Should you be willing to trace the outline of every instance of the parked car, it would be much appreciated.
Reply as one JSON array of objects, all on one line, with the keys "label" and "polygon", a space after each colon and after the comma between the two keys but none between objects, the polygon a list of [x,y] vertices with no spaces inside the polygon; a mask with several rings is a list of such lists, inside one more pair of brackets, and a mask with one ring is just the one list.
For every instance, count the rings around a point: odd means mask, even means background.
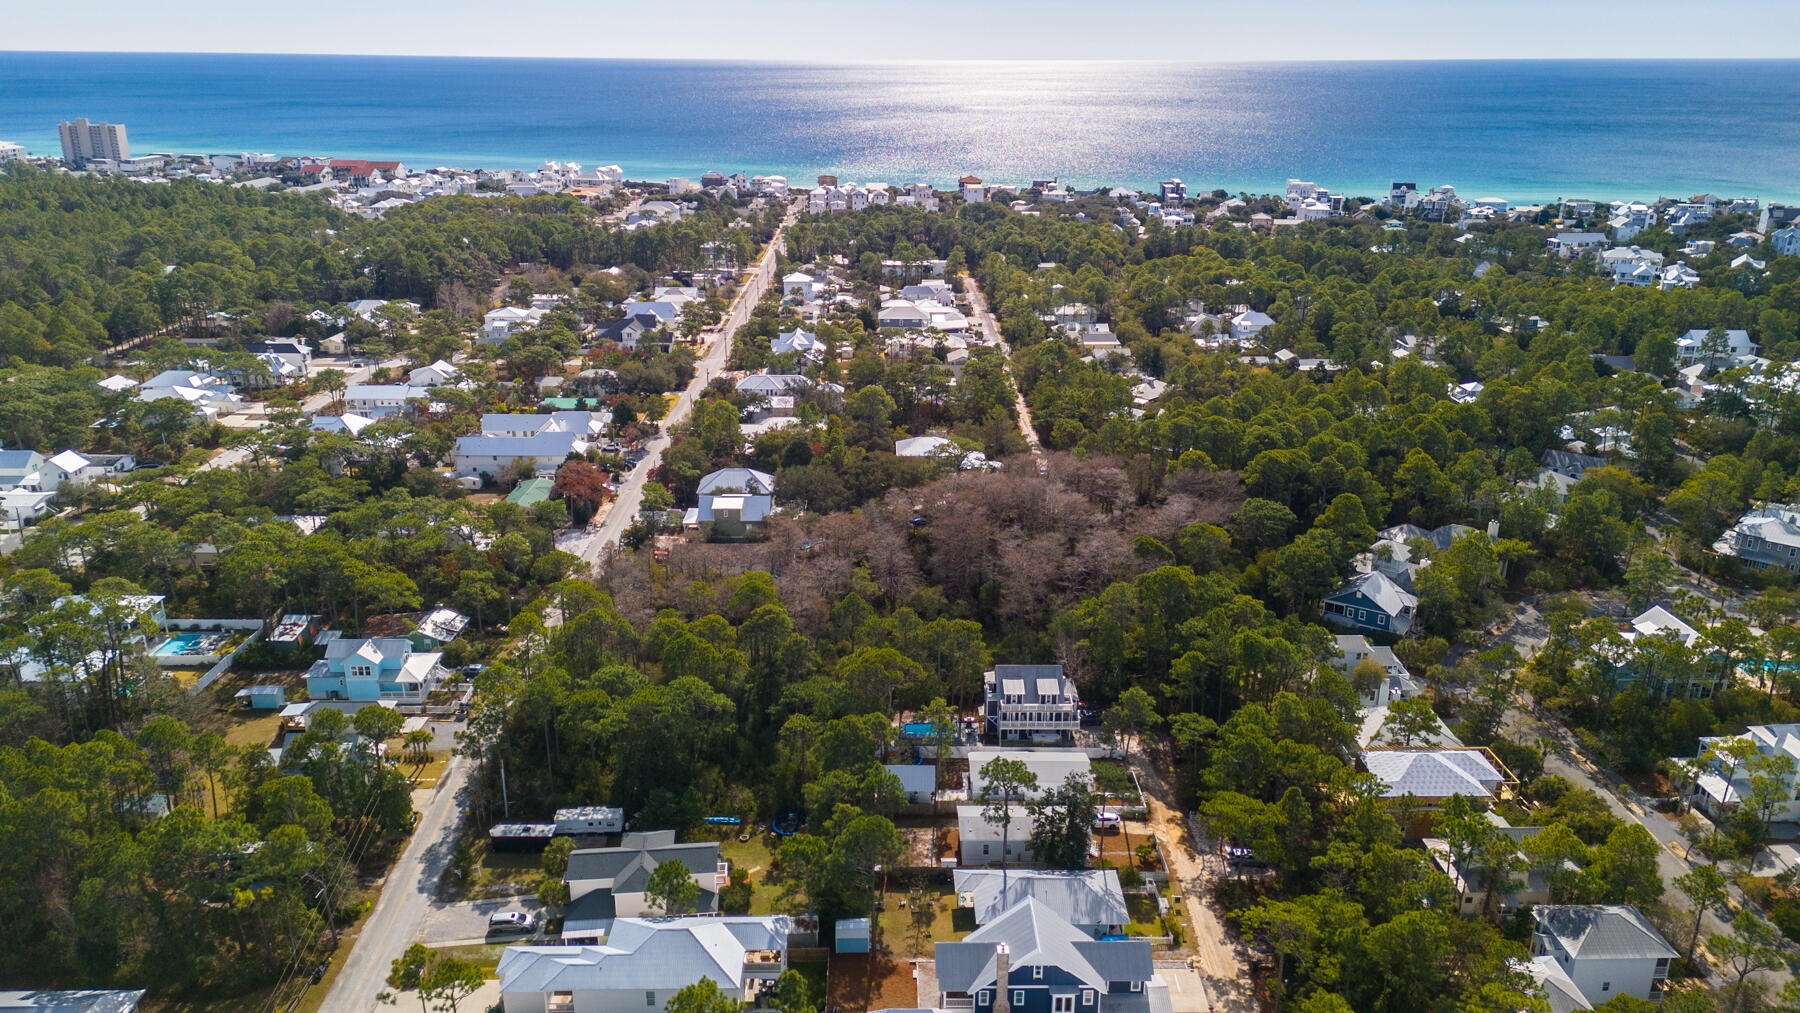
[{"label": "parked car", "polygon": [[1094,824],[1095,829],[1104,832],[1112,832],[1122,829],[1122,818],[1118,812],[1101,811],[1096,813]]},{"label": "parked car", "polygon": [[488,934],[528,934],[537,927],[537,920],[531,913],[520,911],[497,912],[490,916],[488,923]]}]

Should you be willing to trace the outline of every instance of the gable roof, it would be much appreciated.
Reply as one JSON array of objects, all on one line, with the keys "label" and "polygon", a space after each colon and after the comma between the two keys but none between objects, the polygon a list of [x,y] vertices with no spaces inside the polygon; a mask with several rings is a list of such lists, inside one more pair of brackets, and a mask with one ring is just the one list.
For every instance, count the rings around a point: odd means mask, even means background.
[{"label": "gable roof", "polygon": [[674,991],[708,977],[732,994],[741,987],[745,962],[753,951],[786,951],[790,925],[787,916],[760,917],[690,917],[651,920],[630,918],[616,920],[605,946],[515,946],[507,948],[498,966],[502,993],[561,991],[641,990]]},{"label": "gable roof", "polygon": [[1013,969],[1039,965],[1056,968],[1078,979],[1084,985],[1102,992],[1114,981],[1147,981],[1154,973],[1151,946],[1147,940],[1121,940],[1097,941],[1066,921],[1039,900],[1027,898],[959,942],[940,942],[935,945],[939,986],[946,992],[972,992],[994,983],[996,947],[1007,945]]},{"label": "gable roof", "polygon": [[1356,576],[1343,587],[1329,595],[1327,599],[1335,599],[1345,596],[1359,593],[1390,616],[1397,616],[1409,609],[1416,608],[1419,600],[1416,596],[1406,591],[1380,571],[1372,571]]},{"label": "gable roof", "polygon": [[1597,959],[1672,958],[1678,954],[1636,908],[1628,905],[1537,905],[1532,910],[1539,932],[1554,937],[1572,957]]},{"label": "gable roof", "polygon": [[994,921],[1024,900],[1031,899],[1043,904],[1067,922],[1079,926],[1099,926],[1122,925],[1130,921],[1117,871],[1112,869],[1074,870],[1010,870],[957,869],[953,873],[956,892],[971,894],[975,921],[979,925]]}]

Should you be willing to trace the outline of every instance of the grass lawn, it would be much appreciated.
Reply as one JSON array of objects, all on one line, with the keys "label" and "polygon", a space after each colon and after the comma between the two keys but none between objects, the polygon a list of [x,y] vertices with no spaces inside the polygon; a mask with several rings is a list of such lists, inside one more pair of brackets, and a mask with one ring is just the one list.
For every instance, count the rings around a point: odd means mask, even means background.
[{"label": "grass lawn", "polygon": [[718,834],[721,839],[721,857],[730,862],[732,869],[742,869],[750,873],[752,892],[749,913],[755,915],[775,914],[780,911],[780,888],[772,884],[769,877],[775,856],[766,834],[752,834],[749,841],[740,842],[735,834]]},{"label": "grass lawn", "polygon": [[914,905],[914,895],[907,885],[891,880],[881,896],[882,909],[879,913],[878,938],[895,959],[934,956],[933,942],[957,940],[969,930],[959,930],[955,916],[955,896],[953,887],[948,884],[925,883],[916,895],[921,903]]},{"label": "grass lawn", "polygon": [[544,878],[540,855],[535,853],[501,852],[491,851],[485,836],[473,843],[474,862],[471,880],[458,894],[458,899],[471,900],[503,898],[517,896],[535,896]]},{"label": "grass lawn", "polygon": [[1155,897],[1145,893],[1132,892],[1125,895],[1127,910],[1131,920],[1125,928],[1125,934],[1135,936],[1160,936],[1169,935],[1168,926],[1174,926],[1180,934],[1180,945],[1174,948],[1179,951],[1189,949],[1192,944],[1192,934],[1186,920],[1185,904],[1169,903],[1167,916],[1159,916]]},{"label": "grass lawn", "polygon": [[389,742],[390,756],[398,757],[398,769],[408,778],[413,788],[417,789],[434,787],[447,768],[451,756],[450,752],[435,752],[428,754],[427,761],[424,765],[417,764],[398,742]]},{"label": "grass lawn", "polygon": [[274,744],[275,737],[281,722],[276,712],[236,711],[230,715],[221,732],[229,745],[239,748],[266,748]]},{"label": "grass lawn", "polygon": [[484,968],[491,976],[495,971],[503,953],[507,948],[506,944],[477,944],[473,945],[435,948],[432,953],[440,958],[451,958],[470,961]]}]

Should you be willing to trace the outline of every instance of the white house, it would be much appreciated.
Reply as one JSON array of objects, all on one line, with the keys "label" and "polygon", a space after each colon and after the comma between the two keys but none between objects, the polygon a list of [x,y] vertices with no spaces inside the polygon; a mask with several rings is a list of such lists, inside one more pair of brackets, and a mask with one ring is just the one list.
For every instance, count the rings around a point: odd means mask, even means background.
[{"label": "white house", "polygon": [[798,354],[811,361],[821,361],[825,353],[825,344],[813,333],[797,327],[794,331],[782,332],[771,342],[771,350],[773,354]]},{"label": "white house", "polygon": [[446,385],[455,382],[460,375],[460,371],[452,364],[444,360],[440,359],[433,363],[413,369],[409,375],[409,383],[416,387],[428,387]]},{"label": "white house", "polygon": [[0,491],[11,490],[40,491],[54,492],[59,476],[53,473],[47,475],[46,459],[40,453],[30,450],[0,450]]},{"label": "white house", "polygon": [[514,334],[535,327],[547,313],[545,309],[506,306],[489,311],[485,314],[479,336],[481,342],[491,344],[501,343]]},{"label": "white house", "polygon": [[1373,688],[1362,695],[1364,706],[1371,709],[1386,706],[1393,700],[1414,697],[1421,691],[1405,666],[1389,647],[1375,646],[1363,635],[1339,635],[1335,638],[1338,655],[1333,665],[1348,679],[1360,665],[1368,662],[1382,669],[1382,675]]},{"label": "white house", "polygon": [[783,299],[794,299],[804,302],[815,301],[821,284],[812,276],[803,272],[793,272],[783,277]]},{"label": "white house", "polygon": [[550,430],[521,436],[496,436],[478,435],[459,437],[453,454],[453,466],[458,474],[497,478],[527,462],[537,472],[553,472],[572,454],[586,453],[588,443],[580,433]]},{"label": "white house", "polygon": [[602,945],[511,946],[506,949],[498,966],[501,1003],[506,1013],[657,1013],[682,989],[709,979],[734,1004],[767,1005],[764,995],[787,967],[789,917],[775,916],[689,917],[666,919],[618,918]]},{"label": "white house", "polygon": [[1249,341],[1258,337],[1263,330],[1275,323],[1274,319],[1262,312],[1251,310],[1233,316],[1231,320],[1230,331],[1233,338],[1241,342]]},{"label": "white house", "polygon": [[1007,806],[1012,819],[1003,836],[1002,827],[985,819],[985,807],[978,805],[957,806],[957,823],[959,834],[959,864],[964,867],[977,868],[992,864],[1030,862],[1033,858],[1029,838],[1033,823],[1030,809],[1021,803]]},{"label": "white house", "polygon": [[1773,820],[1786,822],[1800,819],[1800,800],[1796,799],[1800,785],[1800,724],[1750,725],[1741,736],[1700,737],[1697,756],[1677,763],[1693,772],[1690,782],[1693,804],[1717,820],[1729,817],[1752,792],[1751,772],[1719,753],[1720,747],[1736,742],[1748,743],[1761,756],[1776,759],[1767,775],[1779,778],[1783,788],[1772,810]]},{"label": "white house", "polygon": [[429,388],[403,384],[357,384],[347,387],[344,393],[344,408],[346,412],[377,419],[399,413],[410,401],[425,400],[429,395]]},{"label": "white house", "polygon": [[1660,1001],[1664,993],[1670,964],[1678,954],[1641,913],[1629,905],[1537,905],[1531,909],[1536,924],[1531,943],[1532,957],[1548,957],[1558,964],[1591,1005],[1599,1006],[1622,994],[1649,1001]]},{"label": "white house", "polygon": [[1092,783],[1092,767],[1087,753],[1080,749],[975,749],[968,752],[969,780],[969,798],[982,801],[987,786],[982,768],[996,760],[1006,760],[1021,763],[1037,779],[1037,789],[1021,792],[1018,797],[1020,801],[1036,798],[1048,791],[1062,787],[1069,776],[1075,776],[1088,783]]},{"label": "white house", "polygon": [[1608,242],[1606,234],[1597,232],[1574,232],[1557,234],[1548,241],[1550,248],[1560,256],[1566,259],[1588,252],[1602,249]]},{"label": "white house", "polygon": [[1696,328],[1689,331],[1676,340],[1676,349],[1679,364],[1684,366],[1711,360],[1710,365],[1727,366],[1734,365],[1741,359],[1755,355],[1760,347],[1750,339],[1747,329],[1726,329],[1724,341],[1717,347],[1709,348],[1707,340],[1709,330]]},{"label": "white house", "polygon": [[1769,236],[1776,253],[1781,256],[1800,256],[1800,226],[1790,226],[1777,230]]}]

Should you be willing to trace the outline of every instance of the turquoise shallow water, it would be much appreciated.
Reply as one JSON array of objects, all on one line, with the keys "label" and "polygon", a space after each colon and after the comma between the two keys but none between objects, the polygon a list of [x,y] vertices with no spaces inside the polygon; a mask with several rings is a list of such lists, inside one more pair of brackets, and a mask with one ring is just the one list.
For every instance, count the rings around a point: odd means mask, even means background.
[{"label": "turquoise shallow water", "polygon": [[1791,200],[1800,196],[1800,148],[1793,131],[1800,100],[1800,61],[1546,61],[1201,65],[1142,63],[895,63],[830,66],[703,62],[229,55],[0,53],[0,139],[19,141],[35,152],[56,151],[55,122],[80,116],[126,122],[133,151],[272,152],[399,158],[415,166],[532,167],[547,159],[621,164],[631,178],[693,177],[706,170],[784,173],[799,182],[823,171],[862,181],[944,183],[967,171],[1002,182],[1056,176],[1079,186],[1150,185],[1173,174],[1197,188],[1277,190],[1292,176],[1356,194],[1383,193],[1390,178],[1456,186],[1465,196],[1643,198],[1701,192]]}]

